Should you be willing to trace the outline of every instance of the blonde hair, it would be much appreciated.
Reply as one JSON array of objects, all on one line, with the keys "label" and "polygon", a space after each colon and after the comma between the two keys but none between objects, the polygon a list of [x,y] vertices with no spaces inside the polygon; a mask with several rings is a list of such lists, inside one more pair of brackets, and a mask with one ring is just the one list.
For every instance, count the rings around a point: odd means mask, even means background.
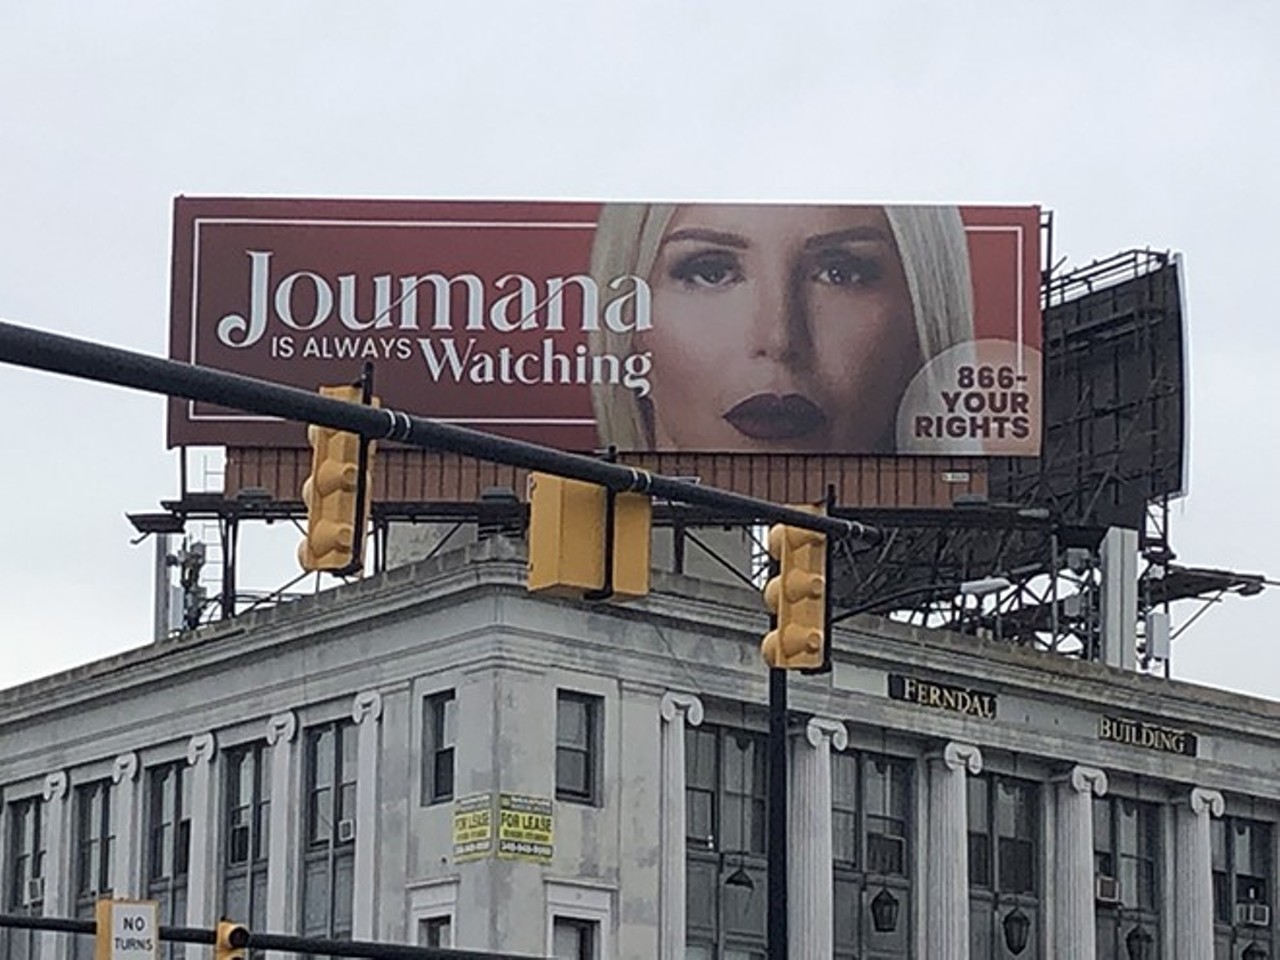
[{"label": "blonde hair", "polygon": [[[884,211],[897,247],[909,291],[922,365],[954,345],[974,339],[972,283],[967,241],[958,208],[951,206],[884,206]],[[649,280],[668,226],[678,207],[672,204],[604,204],[600,212],[592,249],[590,273],[602,290],[615,278],[629,274]],[[622,450],[647,450],[653,447],[650,401],[638,399],[633,391],[618,385],[593,384],[592,399],[601,445],[615,445]],[[631,351],[632,334],[603,329],[588,335],[591,354],[608,353],[623,356]]]}]

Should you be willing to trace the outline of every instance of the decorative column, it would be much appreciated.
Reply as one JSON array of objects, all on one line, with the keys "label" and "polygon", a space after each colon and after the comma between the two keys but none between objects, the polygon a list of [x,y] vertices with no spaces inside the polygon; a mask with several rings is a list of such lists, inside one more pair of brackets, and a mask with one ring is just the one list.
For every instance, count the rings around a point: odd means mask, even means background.
[{"label": "decorative column", "polygon": [[927,956],[932,960],[967,960],[969,953],[969,901],[968,867],[967,774],[978,775],[982,769],[982,756],[978,746],[952,741],[940,753],[929,758],[930,782],[928,820],[928,877],[926,887]]},{"label": "decorative column", "polygon": [[790,960],[830,960],[834,952],[833,851],[831,749],[843,750],[849,744],[845,724],[835,720],[812,718],[807,722],[802,735],[792,737],[789,815],[795,830],[789,846],[788,865],[788,932]]},{"label": "decorative column", "polygon": [[357,727],[356,830],[354,860],[354,894],[352,920],[352,938],[358,940],[376,940],[375,921],[376,891],[378,789],[382,696],[376,691],[366,691],[355,695],[351,715]]},{"label": "decorative column", "polygon": [[685,736],[686,725],[696,727],[702,723],[704,713],[701,701],[694,695],[666,692],[660,701],[660,812],[659,931],[659,960],[684,960],[686,927],[686,769]]},{"label": "decorative column", "polygon": [[[44,807],[46,864],[55,866],[44,871],[44,893],[42,911],[43,916],[63,917],[72,915],[71,905],[67,897],[66,870],[56,866],[71,862],[68,855],[67,810],[68,777],[65,772],[59,771],[46,776],[42,790]],[[41,956],[49,960],[65,957],[70,946],[70,937],[46,931],[42,936]]]},{"label": "decorative column", "polygon": [[122,899],[137,898],[140,893],[138,886],[138,863],[141,834],[137,824],[139,760],[136,753],[131,752],[117,756],[112,767],[112,822],[114,853],[112,880],[114,896]]},{"label": "decorative column", "polygon": [[214,805],[216,796],[213,780],[213,762],[216,750],[216,741],[212,732],[194,735],[189,741],[186,754],[191,781],[188,892],[186,925],[194,927],[211,927],[214,916],[217,881],[217,817]]},{"label": "decorative column", "polygon": [[[270,764],[270,797],[268,839],[267,912],[271,929],[294,930],[292,905],[294,901],[289,882],[294,873],[291,869],[291,834],[296,804],[291,794],[291,780],[293,768],[294,741],[297,730],[297,721],[294,712],[288,711],[270,716],[266,726],[266,741],[271,749]],[[274,960],[292,960],[293,954],[273,952],[267,955]]]},{"label": "decorative column", "polygon": [[1109,785],[1106,774],[1098,768],[1076,765],[1056,786],[1056,822],[1055,841],[1056,855],[1053,873],[1055,946],[1057,955],[1075,960],[1094,960],[1096,953],[1094,871],[1093,796],[1105,796]]},{"label": "decorative column", "polygon": [[1192,788],[1187,803],[1176,807],[1175,882],[1174,900],[1176,960],[1199,960],[1213,956],[1213,902],[1210,828],[1209,817],[1221,817],[1225,808],[1222,793],[1211,789]]}]

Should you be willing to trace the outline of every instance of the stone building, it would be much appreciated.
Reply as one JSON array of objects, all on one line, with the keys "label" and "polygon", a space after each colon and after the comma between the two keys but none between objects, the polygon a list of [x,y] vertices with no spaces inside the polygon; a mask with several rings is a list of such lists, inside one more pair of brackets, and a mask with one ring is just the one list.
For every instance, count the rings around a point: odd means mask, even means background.
[{"label": "stone building", "polygon": [[[624,605],[591,605],[527,594],[520,545],[495,537],[462,550],[0,692],[0,889],[4,912],[86,917],[100,895],[158,899],[165,922],[204,927],[226,914],[261,930],[413,942],[597,960],[746,960],[765,956],[766,676],[757,648],[766,623],[756,591],[707,580],[660,574],[648,599]],[[1269,702],[868,616],[839,627],[832,674],[792,679],[790,924],[793,958],[1027,959],[1273,957],[1280,808],[1280,710]],[[89,937],[3,931],[6,958],[91,956]]]}]

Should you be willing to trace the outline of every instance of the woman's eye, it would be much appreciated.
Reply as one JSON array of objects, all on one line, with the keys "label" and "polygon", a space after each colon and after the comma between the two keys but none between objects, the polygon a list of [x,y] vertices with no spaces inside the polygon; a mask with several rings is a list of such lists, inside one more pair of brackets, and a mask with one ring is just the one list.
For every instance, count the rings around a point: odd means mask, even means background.
[{"label": "woman's eye", "polygon": [[706,252],[688,256],[680,259],[671,268],[670,273],[672,277],[688,287],[703,288],[722,288],[738,282],[743,278],[738,258],[734,254],[722,252]]},{"label": "woman's eye", "polygon": [[818,255],[810,278],[816,282],[837,287],[850,287],[859,286],[879,279],[882,272],[875,260],[859,256],[843,251],[827,251]]}]

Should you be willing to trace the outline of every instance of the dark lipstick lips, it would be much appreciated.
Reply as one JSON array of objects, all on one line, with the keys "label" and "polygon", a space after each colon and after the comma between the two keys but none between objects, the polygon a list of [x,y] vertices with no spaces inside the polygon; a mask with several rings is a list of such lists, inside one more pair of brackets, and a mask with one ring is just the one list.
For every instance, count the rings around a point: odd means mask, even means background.
[{"label": "dark lipstick lips", "polygon": [[753,439],[762,440],[785,440],[805,436],[821,428],[826,422],[825,415],[820,408],[802,396],[795,394],[780,396],[773,394],[757,394],[737,404],[723,416],[739,432]]}]

